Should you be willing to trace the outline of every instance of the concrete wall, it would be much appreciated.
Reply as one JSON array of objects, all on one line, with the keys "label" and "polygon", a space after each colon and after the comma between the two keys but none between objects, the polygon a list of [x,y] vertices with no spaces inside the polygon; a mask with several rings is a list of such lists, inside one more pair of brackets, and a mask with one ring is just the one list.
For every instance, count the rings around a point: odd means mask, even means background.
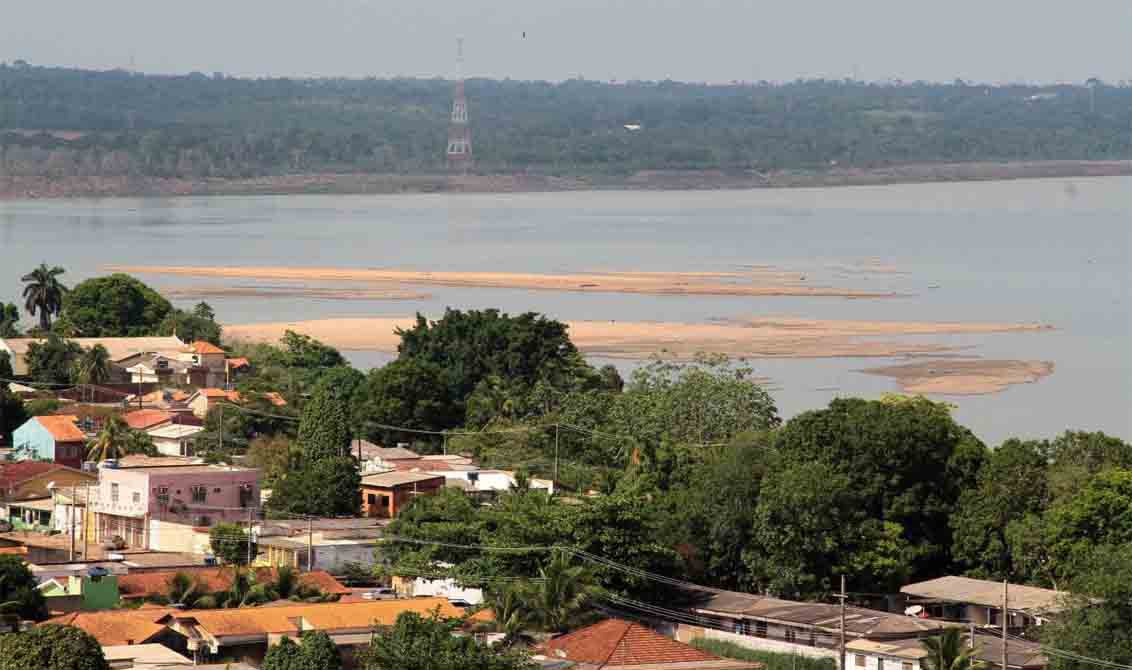
[{"label": "concrete wall", "polygon": [[432,596],[463,599],[474,605],[479,604],[483,601],[483,593],[481,589],[473,588],[461,588],[453,579],[431,579],[415,578],[409,585],[409,594],[414,597],[427,596]]},{"label": "concrete wall", "polygon": [[[781,639],[765,638],[682,624],[677,629],[677,639],[682,642],[689,643],[694,639],[701,638],[720,640],[734,643],[745,648],[779,653],[792,654],[814,658],[829,658],[838,659],[839,655],[836,650],[810,646],[806,644],[789,643]],[[768,631],[768,634],[778,638],[782,635],[782,631]],[[894,668],[890,670],[899,670],[899,668]]]},{"label": "concrete wall", "polygon": [[197,532],[192,525],[151,518],[148,523],[148,545],[149,550],[198,554],[206,554],[211,552],[210,539],[207,532]]},{"label": "concrete wall", "polygon": [[[919,660],[912,660],[896,657],[879,655],[874,653],[851,650],[847,650],[846,663],[849,670],[920,670]],[[904,663],[910,664],[906,669]]]},{"label": "concrete wall", "polygon": [[13,431],[13,448],[32,454],[35,460],[55,461],[55,439],[48,430],[32,418]]},{"label": "concrete wall", "polygon": [[[366,567],[374,566],[374,556],[376,542],[371,544],[348,544],[318,545],[314,546],[314,556],[315,570],[322,570],[335,574],[339,573],[343,565],[348,562],[358,563]],[[304,550],[300,560],[305,564],[306,556]]]}]

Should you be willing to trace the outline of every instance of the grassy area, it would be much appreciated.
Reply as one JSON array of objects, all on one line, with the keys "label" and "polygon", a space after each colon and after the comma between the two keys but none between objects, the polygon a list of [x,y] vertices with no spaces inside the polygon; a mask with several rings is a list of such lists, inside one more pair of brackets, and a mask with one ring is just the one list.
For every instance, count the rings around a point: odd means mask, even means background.
[{"label": "grassy area", "polygon": [[834,670],[836,666],[834,659],[827,658],[821,659],[798,655],[749,649],[728,641],[699,638],[692,641],[690,645],[707,652],[725,658],[747,661],[756,661],[766,664],[766,670]]}]

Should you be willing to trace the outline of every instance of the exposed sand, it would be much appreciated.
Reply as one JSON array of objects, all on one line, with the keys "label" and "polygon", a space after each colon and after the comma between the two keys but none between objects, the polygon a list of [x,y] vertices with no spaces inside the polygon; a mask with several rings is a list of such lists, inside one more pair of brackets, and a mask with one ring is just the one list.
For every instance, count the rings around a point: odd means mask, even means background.
[{"label": "exposed sand", "polygon": [[996,393],[1016,384],[1034,383],[1054,372],[1054,363],[1045,361],[967,359],[963,360],[941,360],[937,359],[912,363],[866,369],[860,372],[894,378],[904,392],[920,394],[957,395],[975,395]]},{"label": "exposed sand", "polygon": [[[800,358],[851,357],[884,357],[921,354],[940,354],[957,350],[954,346],[895,339],[905,335],[994,333],[1047,330],[1048,326],[1020,324],[983,324],[849,321],[778,318],[702,324],[662,322],[580,321],[569,322],[571,340],[585,353],[610,357],[643,358],[659,353],[675,356],[690,356],[698,352],[725,353],[734,357],[777,357]],[[309,335],[343,350],[395,351],[399,341],[394,329],[411,327],[414,319],[406,317],[374,317],[325,319],[305,321],[225,325],[225,337],[254,341],[277,341],[287,329]]]},{"label": "exposed sand", "polygon": [[196,299],[238,297],[273,298],[307,298],[324,300],[426,300],[432,297],[429,293],[415,292],[397,288],[353,288],[262,285],[264,286],[236,285],[238,286],[191,286],[160,289],[163,295],[170,298]]},{"label": "exposed sand", "polygon": [[804,275],[755,266],[744,272],[621,272],[553,274],[492,272],[436,272],[351,268],[248,267],[139,266],[106,266],[107,271],[146,274],[302,281],[355,281],[395,286],[412,285],[587,292],[602,292],[671,295],[778,296],[813,297],[874,298],[899,297],[898,293],[806,285]]}]

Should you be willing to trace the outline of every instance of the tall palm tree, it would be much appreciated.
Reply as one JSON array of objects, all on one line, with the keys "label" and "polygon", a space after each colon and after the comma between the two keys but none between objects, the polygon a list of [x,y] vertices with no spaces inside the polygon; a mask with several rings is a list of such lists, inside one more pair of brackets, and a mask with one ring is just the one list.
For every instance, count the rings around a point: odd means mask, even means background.
[{"label": "tall palm tree", "polygon": [[182,605],[186,608],[193,608],[205,595],[200,583],[184,572],[177,572],[167,580],[163,597],[169,604]]},{"label": "tall palm tree", "polygon": [[488,590],[485,594],[485,599],[492,612],[496,631],[505,634],[501,644],[505,646],[511,646],[519,642],[529,641],[530,637],[525,632],[531,625],[528,604],[531,595],[521,584],[511,583],[498,588]]},{"label": "tall palm tree", "polygon": [[927,654],[921,661],[921,670],[985,670],[988,664],[975,658],[978,649],[965,644],[962,627],[949,627],[944,629],[942,633],[936,636],[925,638],[921,643]]},{"label": "tall palm tree", "polygon": [[79,382],[85,384],[100,384],[105,382],[109,379],[111,372],[110,354],[102,344],[97,344],[84,350],[76,362],[76,377]]},{"label": "tall palm tree", "polygon": [[89,444],[87,460],[96,462],[100,462],[111,459],[118,459],[127,453],[127,446],[129,442],[129,427],[120,416],[111,416],[107,420],[103,428]]},{"label": "tall palm tree", "polygon": [[592,574],[583,566],[572,565],[564,552],[558,552],[555,557],[539,569],[539,578],[526,601],[530,619],[547,633],[565,633],[579,623],[587,610],[589,603],[596,593],[596,585]]},{"label": "tall palm tree", "polygon": [[58,280],[58,276],[66,272],[64,268],[57,266],[49,267],[44,263],[20,279],[26,284],[23,293],[25,301],[25,308],[31,316],[39,316],[40,328],[45,331],[50,329],[50,322],[51,316],[60,313],[62,308],[63,298],[68,289]]}]

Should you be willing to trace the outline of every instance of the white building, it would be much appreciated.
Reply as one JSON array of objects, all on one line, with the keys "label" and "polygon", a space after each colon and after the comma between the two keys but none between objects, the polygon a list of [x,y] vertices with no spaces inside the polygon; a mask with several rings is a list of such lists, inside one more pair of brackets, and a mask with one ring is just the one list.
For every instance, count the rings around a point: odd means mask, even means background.
[{"label": "white building", "polygon": [[205,429],[200,426],[168,424],[146,431],[152,439],[157,451],[163,455],[174,456],[191,456],[194,437]]}]

